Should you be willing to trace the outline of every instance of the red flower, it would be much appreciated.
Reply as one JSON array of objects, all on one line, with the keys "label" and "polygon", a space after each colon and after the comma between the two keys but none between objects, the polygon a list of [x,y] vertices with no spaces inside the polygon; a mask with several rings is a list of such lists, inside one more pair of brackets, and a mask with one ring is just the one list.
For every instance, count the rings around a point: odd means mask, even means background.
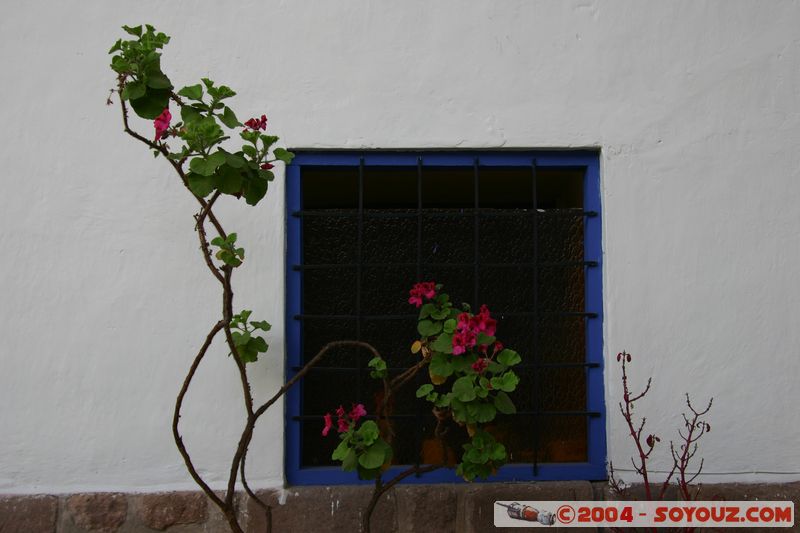
[{"label": "red flower", "polygon": [[479,374],[482,374],[488,366],[489,360],[485,358],[480,358],[471,365],[473,370]]},{"label": "red flower", "polygon": [[327,436],[329,432],[333,425],[332,420],[332,415],[329,413],[325,413],[324,418],[325,426],[322,431],[322,436]]},{"label": "red flower", "polygon": [[367,415],[367,412],[363,404],[355,404],[349,414],[349,416],[352,420],[354,424],[363,416]]},{"label": "red flower", "polygon": [[269,163],[265,163],[261,165],[260,168],[264,170],[269,170],[275,167],[273,165]]},{"label": "red flower", "polygon": [[410,295],[408,302],[419,308],[423,302],[423,297],[430,300],[436,296],[436,288],[435,282],[421,282],[414,285],[410,291]]},{"label": "red flower", "polygon": [[490,336],[494,336],[496,329],[496,320],[490,317],[490,313],[486,305],[482,305],[479,313],[470,320],[471,329],[477,333],[484,333]]},{"label": "red flower", "polygon": [[477,339],[476,334],[470,330],[458,331],[454,333],[452,341],[454,355],[460,355],[466,352],[466,350],[474,347]]},{"label": "red flower", "polygon": [[267,122],[267,117],[262,114],[261,118],[252,118],[248,120],[244,123],[245,127],[254,130],[265,130]]},{"label": "red flower", "polygon": [[340,418],[344,417],[346,412],[342,405],[340,405],[336,410],[336,415]]},{"label": "red flower", "polygon": [[338,426],[337,428],[337,432],[341,433],[346,432],[350,429],[350,425],[347,419],[343,417],[339,418],[337,422]]},{"label": "red flower", "polygon": [[170,126],[171,119],[172,117],[168,107],[162,111],[162,113],[154,120],[155,136],[156,141],[167,137],[167,132]]}]

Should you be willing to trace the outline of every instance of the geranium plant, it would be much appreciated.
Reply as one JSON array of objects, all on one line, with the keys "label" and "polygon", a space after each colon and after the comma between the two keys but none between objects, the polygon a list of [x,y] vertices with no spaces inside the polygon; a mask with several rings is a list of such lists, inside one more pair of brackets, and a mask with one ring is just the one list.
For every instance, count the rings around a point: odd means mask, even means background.
[{"label": "geranium plant", "polygon": [[[448,294],[442,292],[442,286],[432,282],[418,282],[410,291],[409,303],[419,308],[417,330],[420,336],[411,343],[410,351],[421,359],[404,371],[390,379],[386,362],[378,355],[368,362],[372,377],[384,381],[384,391],[375,416],[379,423],[369,420],[357,424],[367,413],[362,405],[355,405],[349,413],[341,406],[335,411],[340,441],[331,458],[340,462],[344,471],[357,471],[361,479],[376,479],[372,500],[363,516],[362,530],[368,531],[371,514],[380,496],[406,476],[433,471],[448,465],[442,464],[412,466],[386,482],[381,475],[389,467],[392,456],[392,435],[389,400],[420,371],[427,367],[428,382],[418,387],[415,396],[429,401],[438,422],[434,434],[441,440],[445,432],[444,423],[451,420],[463,428],[469,438],[456,469],[457,474],[469,481],[490,476],[508,460],[505,446],[496,440],[487,426],[494,421],[498,413],[512,414],[517,410],[508,394],[516,389],[519,379],[512,368],[521,362],[520,354],[502,345],[496,338],[497,323],[486,306],[481,306],[478,313],[472,313],[469,305],[454,306]],[[333,427],[333,414],[329,413],[324,416],[323,436],[328,435]]]},{"label": "geranium plant", "polygon": [[[161,68],[161,51],[171,38],[149,25],[123,28],[129,36],[114,43],[109,52],[112,56],[111,67],[116,74],[116,84],[106,103],[111,106],[114,92],[118,95],[124,131],[148,147],[156,157],[165,159],[200,206],[193,218],[205,266],[221,286],[222,302],[220,318],[211,328],[190,366],[176,399],[172,423],[174,440],[192,478],[224,515],[232,532],[243,533],[234,499],[238,480],[247,493],[266,513],[267,532],[271,530],[271,508],[250,489],[245,476],[246,458],[256,421],[334,347],[359,345],[379,357],[378,351],[365,342],[345,340],[330,342],[302,369],[260,406],[254,403],[246,366],[255,362],[269,349],[263,334],[270,330],[270,324],[263,320],[252,320],[250,309],[234,313],[233,274],[245,261],[245,249],[239,242],[237,233],[227,232],[213,209],[222,196],[256,206],[265,195],[274,176],[272,170],[278,162],[289,163],[294,154],[276,145],[279,138],[266,132],[268,119],[265,114],[240,122],[229,101],[237,94],[230,88],[208,79],[177,89]],[[245,421],[231,463],[225,490],[218,494],[205,481],[196,467],[180,433],[179,426],[183,402],[195,374],[218,334],[223,334],[230,357],[237,368],[241,383]],[[130,109],[139,117],[148,121],[149,132],[142,134],[131,128]],[[210,241],[206,234],[213,231]]]}]

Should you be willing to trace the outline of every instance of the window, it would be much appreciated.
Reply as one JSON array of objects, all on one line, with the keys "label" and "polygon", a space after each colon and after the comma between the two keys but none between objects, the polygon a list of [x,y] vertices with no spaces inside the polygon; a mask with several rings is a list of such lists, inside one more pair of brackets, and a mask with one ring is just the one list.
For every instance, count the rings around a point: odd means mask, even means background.
[{"label": "window", "polygon": [[[523,355],[519,386],[513,397],[518,413],[498,416],[494,430],[501,435],[512,460],[491,480],[604,479],[606,454],[602,368],[601,238],[598,153],[593,151],[423,152],[300,151],[287,170],[287,372],[290,377],[329,340],[360,339],[375,345],[391,368],[404,368],[417,360],[408,349],[416,334],[417,310],[406,302],[413,282],[435,280],[457,301],[468,301],[475,309],[485,302],[498,320],[498,338]],[[370,409],[381,386],[368,376],[369,354],[350,348],[331,354],[287,395],[286,470],[289,484],[358,483],[355,473],[344,473],[329,457],[338,439],[320,437],[323,413],[358,400]],[[409,385],[394,404],[395,460],[399,464],[440,462],[442,453],[433,439],[434,418],[428,403],[413,396],[417,386]],[[424,483],[458,481],[453,470],[438,470],[416,480]],[[461,444],[456,437],[448,446],[460,458]]]}]

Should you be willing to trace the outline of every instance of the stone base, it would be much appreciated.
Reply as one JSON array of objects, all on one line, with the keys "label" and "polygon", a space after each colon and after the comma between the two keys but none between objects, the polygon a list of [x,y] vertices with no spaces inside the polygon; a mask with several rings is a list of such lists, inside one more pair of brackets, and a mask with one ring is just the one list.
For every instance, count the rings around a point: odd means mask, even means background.
[{"label": "stone base", "polygon": [[[173,533],[226,533],[230,530],[217,508],[201,492],[172,492],[149,494],[96,493],[61,496],[0,496],[0,533],[148,533],[162,531]],[[596,500],[615,499],[606,483],[566,482],[492,483],[443,485],[402,485],[387,493],[376,508],[372,522],[372,533],[478,533],[507,531],[512,533],[520,529],[493,527],[492,503],[496,500]],[[370,486],[309,486],[261,491],[259,496],[273,506],[273,533],[357,533],[360,529],[361,515],[373,491]],[[790,500],[795,502],[795,510],[800,509],[800,482],[780,484],[724,484],[704,485],[699,499],[752,500]],[[242,525],[248,533],[264,533],[264,512],[241,493],[238,497]],[[800,531],[800,523],[796,525],[781,531]]]}]

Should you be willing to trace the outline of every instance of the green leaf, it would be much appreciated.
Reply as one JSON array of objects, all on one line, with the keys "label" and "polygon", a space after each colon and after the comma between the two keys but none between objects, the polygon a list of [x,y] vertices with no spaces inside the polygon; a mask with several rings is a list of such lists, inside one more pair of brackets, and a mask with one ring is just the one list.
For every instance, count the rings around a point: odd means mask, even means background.
[{"label": "green leaf", "polygon": [[131,106],[139,117],[152,120],[158,117],[168,105],[169,101],[170,91],[166,89],[158,89],[148,88],[144,96],[130,100]]},{"label": "green leaf", "polygon": [[358,466],[358,460],[357,455],[354,449],[348,447],[348,451],[345,456],[342,460],[342,467],[343,471],[348,472],[356,470]]},{"label": "green leaf", "polygon": [[140,25],[135,27],[131,27],[123,24],[122,29],[129,34],[137,37],[141,37],[142,35],[142,26]]},{"label": "green leaf", "polygon": [[258,357],[258,352],[254,350],[248,345],[238,346],[237,348],[240,358],[244,363],[252,363],[257,361]]},{"label": "green leaf", "polygon": [[181,117],[184,123],[189,124],[199,121],[203,116],[199,110],[191,106],[185,105],[181,107]]},{"label": "green leaf", "polygon": [[[236,169],[241,169],[247,165],[247,161],[241,152],[233,153],[226,153],[226,165]],[[251,148],[253,147],[245,146],[245,148]]]},{"label": "green leaf", "polygon": [[204,198],[207,196],[214,190],[215,186],[214,180],[212,176],[205,176],[192,172],[188,172],[187,179],[189,188],[197,197]]},{"label": "green leaf", "polygon": [[430,303],[426,303],[421,306],[420,311],[420,316],[419,314],[420,319],[428,318],[434,310],[438,309],[434,304]]},{"label": "green leaf", "polygon": [[445,333],[452,334],[455,330],[457,325],[457,321],[453,319],[449,319],[444,322],[443,326],[443,330]]},{"label": "green leaf", "polygon": [[245,145],[242,147],[242,151],[247,155],[252,158],[254,158],[257,156],[257,152],[255,147],[249,145]]},{"label": "green leaf", "polygon": [[129,100],[136,99],[140,98],[145,95],[147,89],[145,84],[141,81],[131,81],[126,83],[122,91],[121,96],[122,100]]},{"label": "green leaf", "polygon": [[364,452],[360,455],[358,460],[360,465],[367,469],[376,469],[381,467],[386,459],[388,444],[381,440],[378,440],[364,450]]},{"label": "green leaf", "polygon": [[210,176],[214,174],[219,166],[223,164],[225,160],[225,155],[222,151],[218,151],[205,158],[201,157],[196,157],[191,160],[189,167],[192,172],[205,176]]},{"label": "green leaf", "polygon": [[429,364],[429,369],[431,373],[438,376],[447,377],[453,374],[453,366],[448,359],[448,356],[442,353],[434,353]]},{"label": "green leaf", "polygon": [[216,172],[217,182],[217,187],[221,193],[234,195],[241,192],[243,184],[243,176],[240,170],[235,169],[225,163],[219,167]]},{"label": "green leaf", "polygon": [[122,50],[121,49],[121,47],[122,39],[118,39],[108,52],[109,54],[113,54],[114,52]]},{"label": "green leaf", "polygon": [[294,153],[288,151],[282,148],[277,148],[272,152],[275,158],[282,161],[287,164],[291,163],[294,157]]},{"label": "green leaf", "polygon": [[493,462],[505,462],[507,456],[505,447],[503,444],[495,442],[491,445],[489,457]]},{"label": "green leaf", "polygon": [[489,345],[493,344],[496,340],[496,337],[487,335],[483,333],[478,333],[476,341],[478,345]]},{"label": "green leaf", "polygon": [[268,349],[268,345],[264,338],[259,336],[260,337],[255,337],[250,339],[248,346],[253,348],[256,351],[260,353],[266,352]]},{"label": "green leaf", "polygon": [[232,332],[232,336],[234,343],[234,345],[239,346],[246,345],[250,341],[251,337],[250,332]]},{"label": "green leaf", "polygon": [[517,364],[521,362],[521,358],[518,353],[512,350],[508,349],[503,349],[497,357],[497,361],[502,364],[508,366],[512,366]]},{"label": "green leaf", "polygon": [[160,60],[158,60],[150,64],[149,64],[145,71],[147,86],[154,89],[172,89],[173,87],[171,82],[167,76],[160,70]]},{"label": "green leaf", "polygon": [[179,92],[178,90],[178,95],[183,96],[189,99],[194,100],[201,100],[203,95],[203,90],[200,84],[195,85],[183,87]]},{"label": "green leaf", "polygon": [[452,341],[453,334],[449,333],[441,333],[436,339],[430,346],[433,351],[442,353],[451,354],[453,350]]},{"label": "green leaf", "polygon": [[234,128],[242,125],[241,124],[234,113],[229,107],[225,106],[224,111],[219,117],[222,123],[229,128]]},{"label": "green leaf", "polygon": [[504,414],[512,414],[516,413],[516,408],[509,396],[503,391],[498,391],[498,392],[494,400],[494,404],[497,410]]},{"label": "green leaf", "polygon": [[347,454],[351,449],[349,445],[349,439],[346,438],[342,440],[333,452],[331,458],[334,460],[340,460],[344,459]]},{"label": "green leaf", "polygon": [[468,412],[474,421],[480,423],[486,423],[494,420],[497,411],[494,405],[489,403],[477,402],[473,402],[467,405]]},{"label": "green leaf", "polygon": [[356,432],[356,436],[357,435],[361,438],[363,443],[368,446],[377,440],[379,436],[379,429],[376,423],[372,420],[368,420],[362,424]]},{"label": "green leaf", "polygon": [[423,320],[418,323],[418,331],[423,337],[427,337],[435,335],[442,331],[442,322],[435,322],[428,320]]},{"label": "green leaf", "polygon": [[452,388],[452,392],[455,398],[462,402],[468,402],[474,400],[476,397],[472,380],[469,376],[463,376],[455,381]]},{"label": "green leaf", "polygon": [[260,329],[266,332],[271,330],[271,325],[266,321],[254,321],[249,323],[254,327],[258,329]]},{"label": "green leaf", "polygon": [[244,181],[243,190],[243,195],[245,198],[247,204],[252,205],[256,205],[266,194],[268,186],[268,181],[260,177],[251,176]]},{"label": "green leaf", "polygon": [[431,317],[437,320],[441,320],[447,318],[449,314],[449,308],[437,309],[431,313]]},{"label": "green leaf", "polygon": [[433,391],[434,388],[432,384],[424,384],[418,388],[416,392],[416,396],[417,398],[421,398],[428,395],[429,393]]},{"label": "green leaf", "polygon": [[491,383],[493,388],[501,391],[512,392],[516,389],[519,379],[517,375],[513,371],[509,370],[501,376],[492,378]]}]

